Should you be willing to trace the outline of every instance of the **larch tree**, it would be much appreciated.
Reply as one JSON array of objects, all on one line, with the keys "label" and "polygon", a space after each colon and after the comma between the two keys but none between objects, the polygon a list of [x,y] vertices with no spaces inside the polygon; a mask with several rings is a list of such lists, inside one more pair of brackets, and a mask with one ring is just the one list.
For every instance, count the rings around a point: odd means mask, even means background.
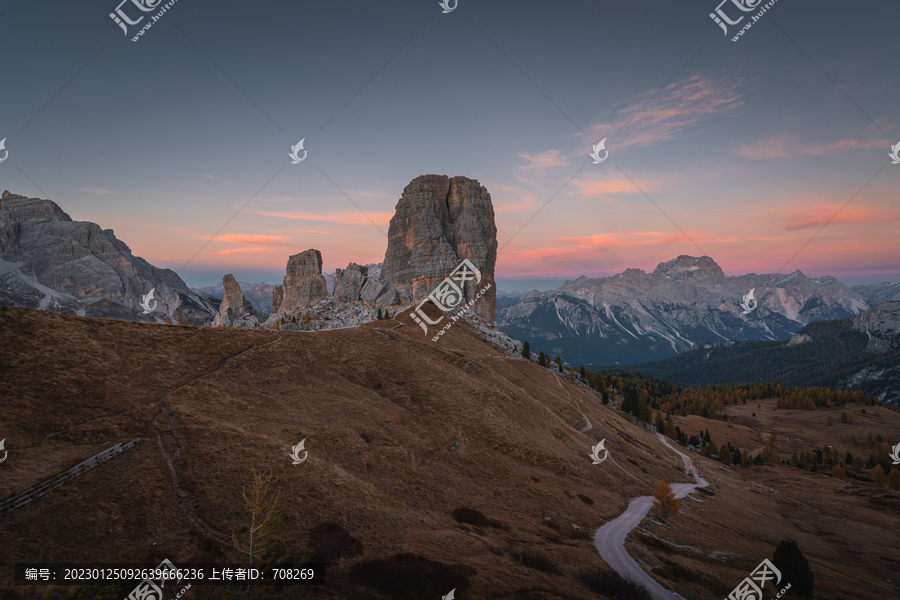
[{"label": "larch tree", "polygon": [[653,505],[661,511],[663,520],[671,514],[676,514],[680,509],[680,502],[676,497],[671,487],[666,481],[660,481],[653,492]]},{"label": "larch tree", "polygon": [[872,477],[873,481],[880,487],[885,479],[885,473],[881,465],[877,464],[873,472]]}]

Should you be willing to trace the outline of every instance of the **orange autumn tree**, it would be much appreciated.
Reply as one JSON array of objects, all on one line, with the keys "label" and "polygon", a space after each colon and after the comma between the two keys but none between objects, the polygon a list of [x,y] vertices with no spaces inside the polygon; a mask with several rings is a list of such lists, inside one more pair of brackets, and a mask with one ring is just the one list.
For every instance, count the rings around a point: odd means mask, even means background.
[{"label": "orange autumn tree", "polygon": [[671,487],[666,481],[660,481],[653,493],[653,505],[661,510],[663,519],[668,517],[670,513],[675,515],[680,509],[680,501],[676,497]]}]

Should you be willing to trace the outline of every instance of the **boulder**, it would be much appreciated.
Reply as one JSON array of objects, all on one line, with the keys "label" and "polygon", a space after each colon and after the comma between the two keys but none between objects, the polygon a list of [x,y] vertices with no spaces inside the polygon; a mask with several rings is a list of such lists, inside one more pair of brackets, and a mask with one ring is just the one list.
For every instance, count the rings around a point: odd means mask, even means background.
[{"label": "boulder", "polygon": [[406,188],[396,206],[396,212],[390,223],[387,248],[381,276],[382,281],[394,287],[403,302],[417,302],[426,297],[467,258],[481,273],[481,282],[472,280],[462,284],[464,302],[472,301],[481,288],[491,284],[489,290],[475,303],[474,312],[490,323],[494,321],[496,294],[494,282],[494,270],[497,252],[496,228],[490,194],[479,182],[465,177],[448,177],[444,175],[426,175],[415,178]]}]

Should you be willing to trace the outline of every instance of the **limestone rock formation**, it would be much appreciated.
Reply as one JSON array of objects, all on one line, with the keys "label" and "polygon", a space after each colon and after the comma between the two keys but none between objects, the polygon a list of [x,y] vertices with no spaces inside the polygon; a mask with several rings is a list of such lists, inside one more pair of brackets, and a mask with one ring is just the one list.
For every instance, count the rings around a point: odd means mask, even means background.
[{"label": "limestone rock formation", "polygon": [[[216,312],[214,306],[204,297],[192,291],[174,271],[155,267],[142,258],[133,255],[128,245],[116,238],[113,231],[89,222],[75,221],[53,201],[7,193],[0,198],[0,289],[4,290],[0,300],[16,305],[83,316],[156,322],[175,321],[180,317],[187,323],[202,325],[211,322]],[[147,314],[140,306],[143,297],[154,289],[155,309]]]},{"label": "limestone rock formation", "polygon": [[252,304],[246,299],[232,274],[227,274],[223,279],[224,294],[220,309],[213,322],[213,326],[230,326],[238,328],[256,327],[266,317],[253,308]]},{"label": "limestone rock formation", "polygon": [[297,306],[307,304],[316,299],[326,297],[327,293],[326,281],[322,273],[322,257],[320,252],[314,248],[300,253],[290,256],[287,265],[283,285],[276,287],[273,291],[273,312],[288,310]]},{"label": "limestone rock formation", "polygon": [[469,282],[464,285],[465,302],[472,300],[481,288],[490,284],[490,288],[474,306],[476,314],[491,323],[494,319],[496,292],[494,281],[494,270],[497,252],[496,228],[490,194],[479,182],[465,177],[449,177],[442,175],[425,175],[416,178],[406,187],[396,207],[396,212],[390,223],[387,248],[381,280],[397,289],[403,302],[416,302],[426,297],[466,258],[481,272],[481,283]]},{"label": "limestone rock formation", "polygon": [[342,301],[351,302],[360,300],[360,293],[368,277],[368,268],[351,262],[346,269],[336,269],[335,274],[335,281],[333,294],[337,299]]},{"label": "limestone rock formation", "polygon": [[866,348],[866,352],[882,353],[900,349],[900,301],[887,301],[861,313],[853,319],[853,329],[864,333],[870,338]]}]

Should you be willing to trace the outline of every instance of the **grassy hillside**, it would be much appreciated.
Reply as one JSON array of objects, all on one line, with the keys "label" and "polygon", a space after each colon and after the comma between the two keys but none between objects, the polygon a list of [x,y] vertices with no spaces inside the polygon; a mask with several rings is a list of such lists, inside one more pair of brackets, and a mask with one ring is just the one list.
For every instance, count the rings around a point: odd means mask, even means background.
[{"label": "grassy hillside", "polygon": [[[608,570],[591,543],[594,531],[626,509],[630,498],[648,494],[658,481],[687,482],[678,456],[593,393],[523,359],[503,356],[460,320],[435,344],[406,315],[345,330],[298,332],[220,329],[89,319],[23,309],[0,311],[0,432],[10,456],[0,467],[0,500],[26,489],[118,442],[142,437],[144,442],[36,501],[0,515],[0,597],[26,600],[65,597],[74,587],[12,587],[8,565],[27,561],[144,563],[224,562],[232,533],[245,533],[249,520],[241,505],[241,491],[250,487],[254,471],[274,473],[273,491],[281,495],[290,551],[295,558],[313,548],[330,557],[330,586],[290,590],[290,598],[439,598],[455,587],[457,598],[603,599],[578,577],[586,569]],[[699,455],[693,460],[713,492],[684,499],[682,512],[664,521],[645,520],[629,539],[628,548],[665,585],[694,600],[722,600],[785,537],[797,540],[816,573],[817,593],[826,598],[885,598],[900,595],[900,577],[887,584],[885,572],[897,569],[900,539],[884,532],[900,531],[900,493],[797,470],[788,477],[769,466],[735,470]],[[587,453],[602,438],[612,459],[593,466]],[[305,437],[308,460],[293,466],[289,449]],[[888,414],[885,433],[900,439],[900,415]],[[212,597],[217,588],[195,586],[184,599]]]}]

